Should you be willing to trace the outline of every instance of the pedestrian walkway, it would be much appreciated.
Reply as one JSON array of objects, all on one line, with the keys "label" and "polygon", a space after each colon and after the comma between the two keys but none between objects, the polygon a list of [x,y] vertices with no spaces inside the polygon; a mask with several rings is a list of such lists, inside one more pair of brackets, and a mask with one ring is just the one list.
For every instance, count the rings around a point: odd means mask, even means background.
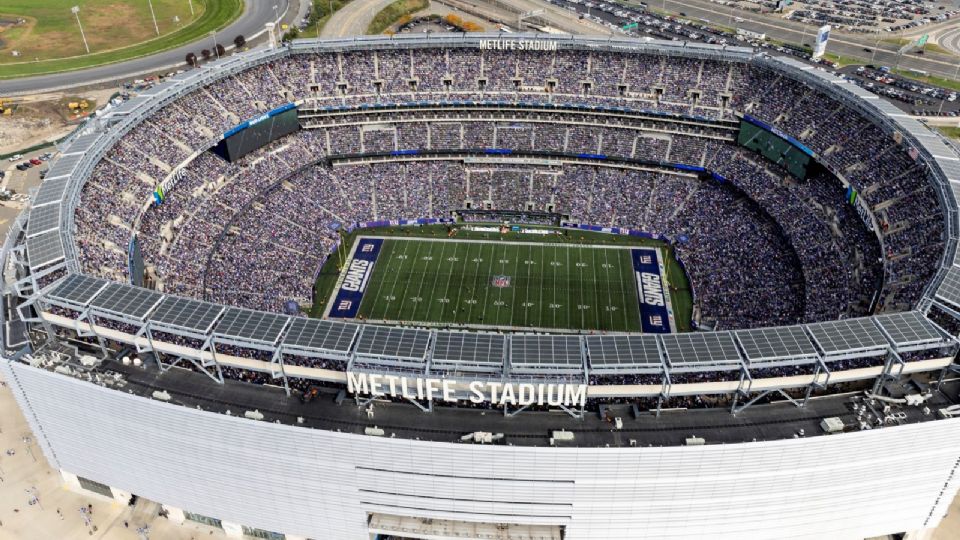
[{"label": "pedestrian walkway", "polygon": [[78,540],[83,539],[128,540],[150,539],[157,540],[179,540],[222,539],[227,538],[222,530],[188,521],[181,526],[159,516],[160,504],[138,498],[137,505],[131,507],[99,495],[77,493],[66,489],[59,473],[50,468],[34,438],[9,389],[4,383],[0,388],[0,540]]}]

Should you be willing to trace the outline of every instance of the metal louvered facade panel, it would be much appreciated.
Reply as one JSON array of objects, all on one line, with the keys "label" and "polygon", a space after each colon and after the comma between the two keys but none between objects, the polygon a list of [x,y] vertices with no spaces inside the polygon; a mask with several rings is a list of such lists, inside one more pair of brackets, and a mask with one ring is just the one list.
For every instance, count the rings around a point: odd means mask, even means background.
[{"label": "metal louvered facade panel", "polygon": [[366,539],[367,511],[460,520],[564,525],[569,540],[619,537],[642,538],[859,538],[936,526],[952,498],[960,475],[954,474],[960,454],[960,420],[942,420],[835,435],[726,445],[602,448],[487,446],[382,438],[287,426],[206,412],[135,396],[21,364],[2,362],[0,369],[26,413],[49,460],[62,469],[165,504],[247,526],[317,538]]}]

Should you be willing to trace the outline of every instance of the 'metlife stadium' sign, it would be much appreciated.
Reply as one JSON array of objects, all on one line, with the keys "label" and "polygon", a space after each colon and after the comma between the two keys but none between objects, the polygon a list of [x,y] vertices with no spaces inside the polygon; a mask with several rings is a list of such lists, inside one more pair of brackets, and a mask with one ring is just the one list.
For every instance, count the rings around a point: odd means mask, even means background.
[{"label": "'metlife stadium' sign", "polygon": [[558,42],[547,40],[523,39],[488,39],[479,41],[479,48],[482,50],[499,50],[554,51],[558,50]]},{"label": "'metlife stadium' sign", "polygon": [[475,404],[489,402],[495,405],[506,405],[521,406],[532,405],[565,406],[585,406],[587,385],[581,384],[509,383],[486,381],[470,381],[465,383],[450,379],[441,379],[398,376],[394,375],[347,372],[348,392],[355,394],[369,395],[375,397],[390,397],[424,401],[442,400],[447,402],[468,401]]}]

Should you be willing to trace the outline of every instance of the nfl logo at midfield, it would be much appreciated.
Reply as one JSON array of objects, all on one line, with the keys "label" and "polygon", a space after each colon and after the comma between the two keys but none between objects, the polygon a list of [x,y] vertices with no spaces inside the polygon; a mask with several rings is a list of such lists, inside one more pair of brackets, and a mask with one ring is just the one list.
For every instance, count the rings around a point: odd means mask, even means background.
[{"label": "nfl logo at midfield", "polygon": [[510,276],[502,275],[497,275],[492,278],[492,283],[493,287],[506,288],[510,286],[511,280]]}]

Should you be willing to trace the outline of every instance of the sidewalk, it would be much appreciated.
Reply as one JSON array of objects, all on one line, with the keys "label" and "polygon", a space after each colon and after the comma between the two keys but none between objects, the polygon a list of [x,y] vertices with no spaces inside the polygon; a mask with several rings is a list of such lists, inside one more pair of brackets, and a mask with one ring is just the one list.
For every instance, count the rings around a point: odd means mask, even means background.
[{"label": "sidewalk", "polygon": [[[8,387],[4,384],[0,389],[0,495],[0,540],[72,540],[77,539],[138,540],[137,528],[148,526],[146,537],[157,540],[191,540],[227,538],[222,530],[187,521],[181,527],[159,516],[134,521],[134,507],[126,506],[106,497],[74,493],[63,486],[60,475],[49,467]],[[91,523],[98,528],[96,532],[85,526],[80,508],[92,505]],[[38,503],[30,504],[35,495]],[[141,503],[139,514],[145,513]]]}]

